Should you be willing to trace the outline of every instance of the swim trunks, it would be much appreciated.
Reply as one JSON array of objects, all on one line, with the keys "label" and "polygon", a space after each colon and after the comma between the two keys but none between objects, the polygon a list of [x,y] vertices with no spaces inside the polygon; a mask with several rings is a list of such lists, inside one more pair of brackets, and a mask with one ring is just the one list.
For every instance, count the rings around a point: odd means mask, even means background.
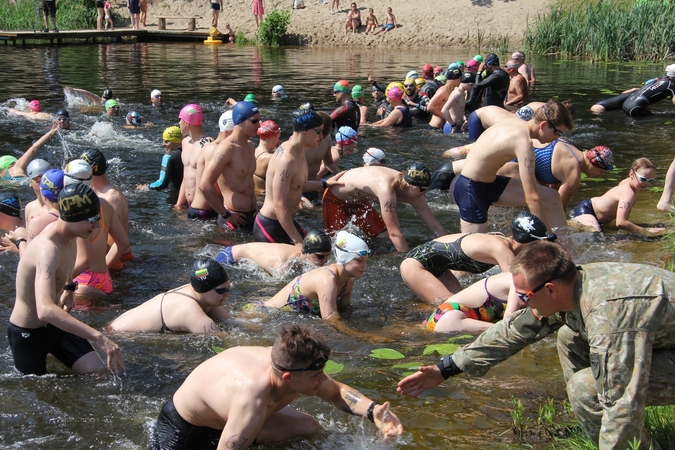
[{"label": "swim trunks", "polygon": [[348,203],[339,199],[327,188],[323,196],[323,212],[324,226],[327,232],[334,233],[344,228],[348,221],[353,221],[354,225],[370,237],[375,237],[388,230],[381,216],[369,202],[353,203]]},{"label": "swim trunks", "polygon": [[232,246],[228,246],[219,252],[214,259],[218,263],[226,265],[233,265],[238,264],[234,257],[232,251]]},{"label": "swim trunks", "polygon": [[56,5],[56,1],[54,0],[44,0],[43,3],[43,7],[44,15],[50,15],[51,17],[55,17],[56,11],[57,10]]},{"label": "swim trunks", "polygon": [[110,295],[113,291],[113,285],[111,277],[109,271],[102,273],[91,272],[86,270],[73,280],[76,281],[80,284],[95,288],[108,295]]},{"label": "swim trunks", "polygon": [[590,214],[597,219],[597,217],[593,207],[592,202],[589,198],[580,202],[574,210],[571,215],[572,218],[582,215]]},{"label": "swim trunks", "polygon": [[16,326],[10,322],[7,329],[8,338],[16,369],[25,374],[42,375],[46,373],[46,355],[50,353],[70,369],[78,359],[94,350],[90,343],[85,339],[62,330],[50,324],[36,329],[29,329]]},{"label": "swim trunks", "polygon": [[318,191],[311,191],[307,192],[303,192],[302,197],[310,202],[314,207],[318,207],[322,205],[321,198],[321,193]]},{"label": "swim trunks", "polygon": [[429,190],[433,190],[438,189],[444,191],[448,191],[451,183],[455,176],[453,168],[453,162],[449,161],[444,163],[437,168],[433,173],[431,179],[431,185],[429,186]]},{"label": "swim trunks", "polygon": [[511,178],[503,176],[497,175],[495,180],[491,183],[479,182],[470,179],[460,174],[455,183],[453,194],[460,213],[460,218],[466,222],[478,224],[487,223],[487,213],[490,206],[498,200],[504,191]]},{"label": "swim trunks", "polygon": [[104,2],[101,0],[96,0],[95,3],[96,8],[104,8]]},{"label": "swim trunks", "polygon": [[474,110],[469,116],[467,120],[468,124],[468,128],[469,138],[472,141],[476,141],[485,130],[480,119]]},{"label": "swim trunks", "polygon": [[217,448],[222,431],[208,427],[198,426],[193,425],[186,421],[176,410],[172,399],[165,404],[160,412],[155,429],[150,449],[153,450],[209,450]]},{"label": "swim trunks", "polygon": [[218,218],[218,213],[214,210],[198,209],[190,207],[188,211],[187,218],[190,219],[197,219],[203,221],[214,220]]},{"label": "swim trunks", "polygon": [[383,30],[390,30],[395,28],[394,24],[392,23],[388,23],[381,26],[382,31]]},{"label": "swim trunks", "polygon": [[634,92],[630,91],[632,92],[625,93],[612,97],[599,101],[594,105],[604,106],[605,111],[609,111],[622,109],[623,104],[630,96]]},{"label": "swim trunks", "polygon": [[457,270],[477,274],[485,272],[495,266],[489,263],[481,262],[467,256],[463,251],[461,247],[461,242],[468,234],[459,237],[456,241],[445,243],[432,240],[413,249],[407,254],[406,258],[411,258],[417,261],[429,272],[437,278],[448,270]]},{"label": "swim trunks", "polygon": [[221,10],[220,9],[220,4],[218,3],[211,2],[210,5],[210,9],[217,11]]},{"label": "swim trunks", "polygon": [[225,220],[222,216],[218,215],[217,222],[220,225],[229,227],[232,230],[238,229],[251,231],[253,228],[257,211],[257,210],[246,212],[238,211],[234,210],[230,210],[230,211],[245,215],[245,224],[242,226],[236,226]]},{"label": "swim trunks", "polygon": [[[279,221],[267,218],[260,213],[258,213],[255,218],[255,222],[253,228],[253,235],[256,242],[265,242],[280,243],[293,244],[293,242],[281,225]],[[293,219],[293,223],[296,229],[303,238],[306,234],[305,230]]]}]

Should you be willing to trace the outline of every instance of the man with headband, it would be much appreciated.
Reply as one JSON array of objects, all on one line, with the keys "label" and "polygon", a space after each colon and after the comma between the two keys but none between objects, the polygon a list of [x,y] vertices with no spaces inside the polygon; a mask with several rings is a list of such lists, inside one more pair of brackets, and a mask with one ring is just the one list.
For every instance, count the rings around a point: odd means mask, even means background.
[{"label": "man with headband", "polygon": [[353,101],[351,94],[351,87],[348,81],[344,80],[340,80],[334,84],[334,95],[336,102],[341,105],[332,112],[330,116],[333,122],[333,127],[337,130],[344,126],[348,126],[357,131],[361,120],[361,115],[359,107],[357,103]]},{"label": "man with headband", "polygon": [[162,190],[172,184],[175,189],[179,190],[182,183],[184,168],[181,160],[183,135],[178,126],[170,126],[163,131],[163,141],[162,145],[166,152],[162,159],[160,174],[158,180],[148,185],[149,188],[155,190]]},{"label": "man with headband", "polygon": [[65,186],[60,192],[58,199],[60,217],[52,226],[48,227],[27,246],[17,268],[16,281],[16,300],[9,319],[8,338],[16,368],[23,374],[42,375],[46,373],[46,355],[51,354],[78,373],[89,373],[104,371],[106,366],[88,341],[93,341],[107,356],[107,368],[116,372],[125,367],[120,348],[99,331],[81,322],[69,314],[73,306],[73,296],[61,294],[74,291],[77,286],[71,279],[76,257],[76,237],[87,239],[100,225],[100,205],[98,197],[91,188],[81,183]]},{"label": "man with headband", "polygon": [[[226,225],[231,229],[244,228],[250,230],[252,229],[257,207],[253,178],[256,167],[255,152],[255,146],[249,139],[257,136],[257,132],[260,125],[261,117],[258,109],[253,103],[246,101],[239,101],[232,110],[232,118],[234,125],[234,129],[231,135],[216,146],[210,159],[205,162],[204,171],[198,183],[198,187],[211,208],[219,215],[218,223]],[[216,181],[222,194],[222,199],[218,194],[215,185]]]},{"label": "man with headband", "polygon": [[[349,170],[339,179],[343,186],[333,186],[325,191],[323,199],[323,213],[325,229],[335,233],[345,227],[346,223],[356,217],[354,225],[370,237],[389,238],[398,252],[408,252],[409,247],[401,229],[396,211],[398,202],[409,203],[435,238],[446,234],[443,227],[434,216],[426,201],[425,194],[431,183],[431,173],[422,163],[413,163],[401,173],[393,169],[381,166],[368,166]],[[378,201],[381,207],[381,213],[377,212],[372,205],[371,201]]]},{"label": "man with headband", "polygon": [[[182,208],[187,201],[188,206],[191,206],[197,188],[196,181],[196,171],[199,154],[202,148],[207,144],[213,141],[213,138],[206,135],[202,128],[203,116],[201,108],[196,104],[188,104],[182,108],[179,114],[179,126],[182,134],[187,136],[183,139],[182,146],[182,159],[184,167],[184,176],[176,206]],[[216,214],[208,211],[204,212],[198,209],[188,210],[188,219],[195,219],[206,220],[215,218]]]}]

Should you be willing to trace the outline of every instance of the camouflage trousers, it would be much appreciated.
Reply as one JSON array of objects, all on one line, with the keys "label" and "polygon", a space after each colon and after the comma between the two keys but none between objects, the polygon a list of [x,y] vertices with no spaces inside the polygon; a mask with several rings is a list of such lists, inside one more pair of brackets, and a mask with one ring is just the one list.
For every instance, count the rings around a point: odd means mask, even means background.
[{"label": "camouflage trousers", "polygon": [[[625,442],[617,442],[616,423],[602,423],[604,410],[598,396],[598,386],[607,385],[602,376],[612,371],[628,370],[633,371],[634,367],[626,367],[616,363],[616,368],[604,360],[603,369],[596,369],[597,377],[593,373],[589,344],[574,331],[565,325],[558,330],[557,345],[559,357],[567,385],[567,393],[574,412],[582,427],[593,441],[598,444],[600,449],[611,448],[630,449],[628,442],[636,437],[641,441],[641,449],[649,449],[650,445],[656,450],[661,447],[653,440],[642,425],[644,421],[644,407],[638,417],[633,417],[634,421],[639,424],[640,435],[631,437]],[[642,401],[649,406],[675,404],[675,350],[655,350],[646,358],[651,358],[649,380],[644,393],[637,393],[635,400]]]}]

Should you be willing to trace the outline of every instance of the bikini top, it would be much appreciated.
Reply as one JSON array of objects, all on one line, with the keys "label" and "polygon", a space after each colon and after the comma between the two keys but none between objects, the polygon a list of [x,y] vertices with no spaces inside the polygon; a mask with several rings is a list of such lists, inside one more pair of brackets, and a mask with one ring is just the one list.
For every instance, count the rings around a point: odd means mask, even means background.
[{"label": "bikini top", "polygon": [[160,300],[160,313],[161,325],[160,332],[167,333],[174,332],[170,328],[166,326],[165,321],[163,315],[163,301],[165,296],[170,293],[181,295],[189,298],[193,300],[198,303],[197,299],[187,294],[180,292],[172,291],[168,291],[163,294]]},{"label": "bikini top", "polygon": [[[303,295],[300,290],[300,281],[303,275],[299,275],[295,280],[291,286],[288,299],[287,304],[294,312],[310,313],[316,315],[321,316],[320,303],[318,299],[312,299]],[[336,304],[339,303],[346,290],[346,282],[342,287],[336,298]],[[338,275],[329,268],[323,268],[333,274],[336,279]]]}]

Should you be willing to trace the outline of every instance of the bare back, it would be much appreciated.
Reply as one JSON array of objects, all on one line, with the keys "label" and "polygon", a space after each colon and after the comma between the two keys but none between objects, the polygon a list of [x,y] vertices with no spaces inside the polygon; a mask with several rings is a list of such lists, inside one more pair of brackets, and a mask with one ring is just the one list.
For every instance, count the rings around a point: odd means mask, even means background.
[{"label": "bare back", "polygon": [[289,140],[278,148],[270,160],[266,176],[266,193],[264,202],[260,212],[266,217],[277,221],[281,208],[292,217],[296,216],[300,204],[303,188],[308,176],[308,169],[304,154],[304,149],[301,144],[297,144],[295,149]]}]

